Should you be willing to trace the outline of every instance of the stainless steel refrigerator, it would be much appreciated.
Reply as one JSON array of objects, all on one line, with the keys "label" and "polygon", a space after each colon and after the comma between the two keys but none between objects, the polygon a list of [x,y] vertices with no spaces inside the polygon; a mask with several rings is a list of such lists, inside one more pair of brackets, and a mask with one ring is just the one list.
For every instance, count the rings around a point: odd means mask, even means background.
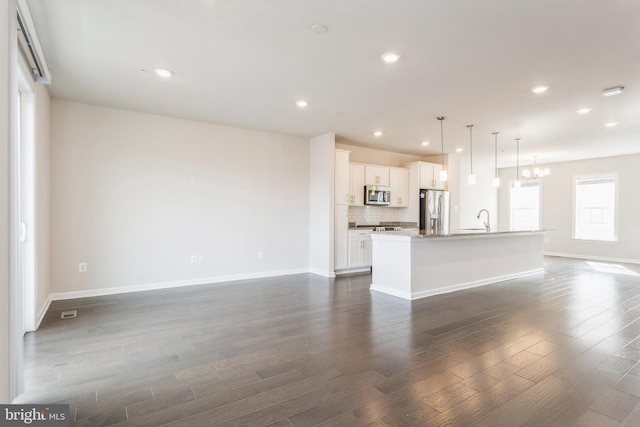
[{"label": "stainless steel refrigerator", "polygon": [[424,234],[431,235],[441,235],[450,233],[450,194],[448,191],[427,189],[420,189],[420,231],[424,230]]}]

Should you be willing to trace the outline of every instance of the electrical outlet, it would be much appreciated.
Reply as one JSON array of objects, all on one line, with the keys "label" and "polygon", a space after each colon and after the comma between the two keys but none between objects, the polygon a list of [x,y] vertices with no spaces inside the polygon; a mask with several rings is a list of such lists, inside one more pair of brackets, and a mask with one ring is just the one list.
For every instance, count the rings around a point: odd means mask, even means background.
[{"label": "electrical outlet", "polygon": [[190,259],[191,263],[192,264],[196,264],[198,262],[198,258],[197,255],[192,255]]},{"label": "electrical outlet", "polygon": [[257,255],[259,260],[265,259],[264,258],[264,252],[262,251],[258,251],[258,255]]},{"label": "electrical outlet", "polygon": [[191,184],[192,186],[196,186],[197,184],[197,180],[196,176],[191,176]]},{"label": "electrical outlet", "polygon": [[87,263],[85,262],[81,263],[79,263],[79,266],[78,271],[82,273],[87,272]]},{"label": "electrical outlet", "polygon": [[204,263],[205,259],[205,255],[200,255],[199,258],[199,263],[202,263],[200,264]]}]

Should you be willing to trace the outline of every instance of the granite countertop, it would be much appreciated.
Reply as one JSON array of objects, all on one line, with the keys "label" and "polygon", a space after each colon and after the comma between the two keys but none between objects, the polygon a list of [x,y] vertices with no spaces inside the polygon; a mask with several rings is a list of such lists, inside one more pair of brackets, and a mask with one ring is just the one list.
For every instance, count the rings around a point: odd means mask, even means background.
[{"label": "granite countertop", "polygon": [[489,231],[482,229],[462,229],[460,230],[454,230],[447,234],[432,235],[426,234],[425,230],[420,230],[419,235],[407,233],[402,231],[391,231],[379,232],[373,231],[373,234],[375,234],[405,236],[422,239],[425,238],[447,238],[452,237],[475,236],[483,237],[484,236],[506,234],[521,234],[542,233],[547,230],[526,230],[514,231],[501,229]]},{"label": "granite countertop", "polygon": [[376,224],[359,224],[355,222],[349,222],[349,230],[364,229],[369,229],[373,230],[376,227],[400,227],[404,229],[414,229],[418,228],[418,224],[415,222],[380,222]]}]

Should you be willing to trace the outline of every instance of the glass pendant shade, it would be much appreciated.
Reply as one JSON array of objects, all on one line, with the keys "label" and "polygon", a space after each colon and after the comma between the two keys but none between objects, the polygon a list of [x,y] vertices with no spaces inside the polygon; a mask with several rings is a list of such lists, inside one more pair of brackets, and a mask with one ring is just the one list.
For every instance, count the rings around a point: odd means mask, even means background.
[{"label": "glass pendant shade", "polygon": [[469,185],[473,185],[476,184],[476,176],[474,174],[470,174],[469,176],[468,174],[468,183]]},{"label": "glass pendant shade", "polygon": [[439,174],[440,181],[445,182],[449,179],[448,178],[447,170],[444,170],[444,169],[440,171]]}]

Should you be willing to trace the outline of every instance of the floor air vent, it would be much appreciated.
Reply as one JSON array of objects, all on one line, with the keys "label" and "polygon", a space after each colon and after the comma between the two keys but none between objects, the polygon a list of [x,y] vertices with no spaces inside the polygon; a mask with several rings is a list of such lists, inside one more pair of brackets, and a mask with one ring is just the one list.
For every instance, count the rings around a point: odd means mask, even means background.
[{"label": "floor air vent", "polygon": [[77,316],[77,310],[70,310],[68,311],[63,311],[61,315],[61,319],[76,318]]}]

